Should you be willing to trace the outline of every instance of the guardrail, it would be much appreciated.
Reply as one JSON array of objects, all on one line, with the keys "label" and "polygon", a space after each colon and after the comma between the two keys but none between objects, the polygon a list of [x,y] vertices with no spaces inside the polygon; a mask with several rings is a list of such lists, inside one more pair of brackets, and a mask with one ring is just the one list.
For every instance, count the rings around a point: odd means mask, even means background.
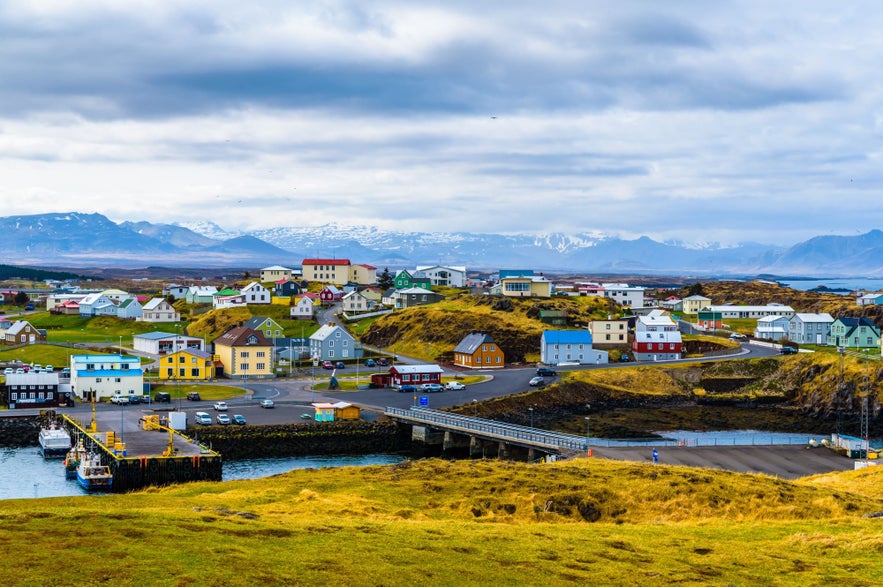
[{"label": "guardrail", "polygon": [[429,425],[444,429],[471,434],[481,435],[491,439],[508,441],[512,443],[548,449],[563,450],[567,449],[584,451],[588,448],[587,437],[549,431],[491,420],[466,416],[417,407],[406,409],[387,407],[385,413],[389,416],[413,423]]}]

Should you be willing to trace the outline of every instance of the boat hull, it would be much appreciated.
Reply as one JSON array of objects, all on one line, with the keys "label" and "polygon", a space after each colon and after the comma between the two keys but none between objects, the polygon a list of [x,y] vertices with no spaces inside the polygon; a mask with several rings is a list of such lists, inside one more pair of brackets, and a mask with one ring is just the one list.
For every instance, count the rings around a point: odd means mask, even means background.
[{"label": "boat hull", "polygon": [[80,471],[76,471],[76,478],[79,485],[88,491],[110,491],[112,488],[112,477],[108,475],[97,476],[93,475],[88,475],[84,476]]},{"label": "boat hull", "polygon": [[64,459],[71,447],[45,447],[41,445],[39,448],[40,453],[44,459]]}]

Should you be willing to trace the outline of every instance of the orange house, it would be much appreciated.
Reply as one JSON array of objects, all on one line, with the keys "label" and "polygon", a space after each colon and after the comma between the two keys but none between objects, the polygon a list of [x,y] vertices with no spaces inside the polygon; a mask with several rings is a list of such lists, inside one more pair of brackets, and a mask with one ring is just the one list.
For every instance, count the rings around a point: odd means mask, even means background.
[{"label": "orange house", "polygon": [[490,335],[484,332],[474,331],[462,339],[454,350],[454,365],[472,369],[493,368],[503,368],[505,364],[505,358],[503,352]]}]

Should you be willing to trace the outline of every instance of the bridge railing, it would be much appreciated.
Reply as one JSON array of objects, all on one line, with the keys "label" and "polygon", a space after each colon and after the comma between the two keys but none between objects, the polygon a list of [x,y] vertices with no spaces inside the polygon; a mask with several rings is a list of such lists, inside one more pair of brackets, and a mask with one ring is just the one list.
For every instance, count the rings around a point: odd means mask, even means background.
[{"label": "bridge railing", "polygon": [[387,415],[397,416],[412,422],[437,426],[463,432],[473,432],[511,441],[520,441],[526,444],[531,445],[566,449],[587,450],[587,438],[580,436],[554,432],[513,424],[416,407],[405,409],[389,407],[385,410]]}]

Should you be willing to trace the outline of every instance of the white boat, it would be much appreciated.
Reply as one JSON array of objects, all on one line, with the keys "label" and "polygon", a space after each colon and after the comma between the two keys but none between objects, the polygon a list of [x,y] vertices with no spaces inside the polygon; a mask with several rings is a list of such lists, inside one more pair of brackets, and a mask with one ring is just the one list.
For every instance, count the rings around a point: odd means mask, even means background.
[{"label": "white boat", "polygon": [[77,480],[80,485],[88,491],[111,491],[113,477],[109,467],[102,464],[99,455],[93,453],[83,454],[77,468]]},{"label": "white boat", "polygon": [[48,428],[41,428],[39,435],[39,442],[40,452],[44,458],[64,458],[71,447],[71,436],[67,430],[53,422]]}]

